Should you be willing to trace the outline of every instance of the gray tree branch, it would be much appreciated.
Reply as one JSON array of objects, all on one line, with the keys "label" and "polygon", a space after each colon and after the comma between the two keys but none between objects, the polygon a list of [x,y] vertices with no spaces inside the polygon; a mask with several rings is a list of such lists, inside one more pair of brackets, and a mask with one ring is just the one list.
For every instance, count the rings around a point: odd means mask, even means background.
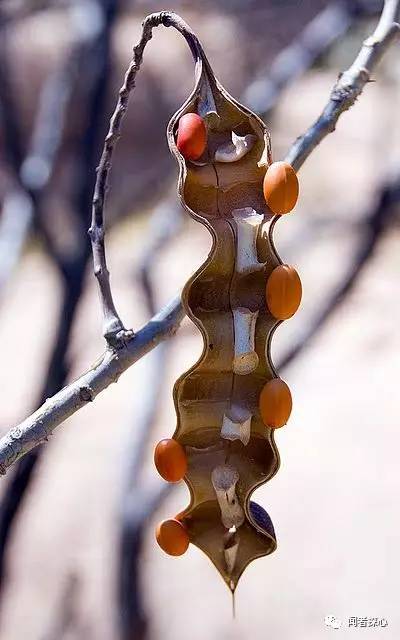
[{"label": "gray tree branch", "polygon": [[332,90],[329,100],[322,113],[316,121],[302,136],[297,139],[290,149],[285,159],[297,172],[311,153],[328,134],[334,131],[339,117],[354,104],[366,85],[371,79],[371,74],[392,42],[399,36],[400,26],[397,22],[399,18],[399,0],[386,0],[383,9],[379,22],[373,34],[365,40],[358,55],[352,65],[344,72],[340,76]]},{"label": "gray tree branch", "polygon": [[0,441],[0,474],[4,474],[11,465],[36,446],[41,443],[45,442],[52,433],[62,422],[92,401],[113,382],[117,382],[121,374],[157,345],[174,334],[184,316],[184,312],[178,301],[174,300],[153,318],[117,351],[108,349],[94,366],[84,374],[50,398],[34,413],[18,426],[12,429]]}]

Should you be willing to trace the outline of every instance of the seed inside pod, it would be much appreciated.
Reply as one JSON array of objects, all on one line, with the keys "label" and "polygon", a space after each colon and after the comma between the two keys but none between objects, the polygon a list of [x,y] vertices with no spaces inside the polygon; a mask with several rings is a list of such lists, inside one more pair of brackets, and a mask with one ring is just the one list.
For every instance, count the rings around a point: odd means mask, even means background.
[{"label": "seed inside pod", "polygon": [[266,383],[261,392],[259,399],[259,406],[261,417],[265,425],[274,428],[278,428],[284,426],[287,422],[290,416],[292,408],[292,399],[289,387],[281,378],[276,378]]},{"label": "seed inside pod", "polygon": [[185,476],[187,468],[187,461],[185,452],[182,446],[175,439],[162,439],[157,445],[154,452],[154,462],[158,472],[165,481],[172,482],[179,482]]},{"label": "seed inside pod", "polygon": [[204,153],[207,142],[207,133],[205,124],[202,118],[197,113],[187,113],[180,118],[178,126],[177,140],[176,142],[179,152],[188,160],[197,160]]},{"label": "seed inside pod", "polygon": [[169,519],[160,522],[156,530],[156,540],[163,551],[169,555],[176,556],[184,555],[189,545],[189,536],[187,530],[181,522],[175,519]]},{"label": "seed inside pod", "polygon": [[285,214],[291,211],[296,204],[298,198],[299,188],[298,179],[296,174],[290,164],[280,161],[271,164],[268,168],[264,178],[263,186],[264,196],[269,208],[276,214]]},{"label": "seed inside pod", "polygon": [[266,287],[266,298],[268,308],[273,316],[279,320],[285,320],[293,316],[297,310],[300,304],[302,296],[302,288],[301,281],[297,272],[294,268],[287,265],[279,265],[273,270],[268,279]]}]

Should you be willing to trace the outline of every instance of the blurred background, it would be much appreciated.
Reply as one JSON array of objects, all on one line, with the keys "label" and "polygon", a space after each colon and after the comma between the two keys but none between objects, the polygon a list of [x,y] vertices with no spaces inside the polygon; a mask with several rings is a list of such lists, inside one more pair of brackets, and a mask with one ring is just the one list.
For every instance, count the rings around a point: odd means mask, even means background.
[{"label": "blurred background", "polygon": [[[230,594],[210,562],[193,546],[181,559],[164,556],[154,540],[155,523],[180,511],[189,501],[185,485],[168,489],[159,480],[152,461],[153,446],[176,429],[171,389],[176,378],[196,361],[201,351],[201,338],[187,319],[175,337],[138,362],[111,388],[61,426],[48,443],[24,458],[0,482],[0,640],[94,640],[315,639],[326,633],[399,638],[400,616],[398,605],[400,566],[398,494],[400,308],[399,275],[400,128],[399,123],[400,75],[399,46],[393,46],[354,107],[340,118],[337,129],[314,151],[299,173],[301,194],[296,210],[276,227],[276,245],[283,260],[297,267],[305,290],[301,310],[275,334],[273,356],[295,399],[290,424],[276,435],[282,463],[276,478],[258,490],[255,499],[270,512],[278,538],[277,552],[252,564],[243,575],[236,594],[237,618],[232,620]],[[163,3],[139,0],[1,0],[0,5],[0,251],[1,435],[32,412],[40,403],[91,365],[104,350],[100,312],[87,233],[95,170],[110,115],[143,18],[152,11],[171,8],[181,14],[199,36],[217,76],[230,93],[265,118],[271,132],[274,160],[283,159],[293,141],[312,124],[324,107],[339,72],[350,66],[364,39],[373,30],[383,3],[370,0],[192,0]],[[211,244],[207,231],[179,210],[175,194],[177,167],[168,150],[165,133],[168,120],[185,99],[193,84],[193,61],[182,38],[172,29],[158,29],[147,48],[116,155],[107,207],[109,263],[116,303],[127,327],[138,328],[175,295],[192,272],[204,261]],[[349,617],[385,618],[386,628],[348,628]],[[324,626],[324,617],[331,614],[343,621],[339,632]]]}]

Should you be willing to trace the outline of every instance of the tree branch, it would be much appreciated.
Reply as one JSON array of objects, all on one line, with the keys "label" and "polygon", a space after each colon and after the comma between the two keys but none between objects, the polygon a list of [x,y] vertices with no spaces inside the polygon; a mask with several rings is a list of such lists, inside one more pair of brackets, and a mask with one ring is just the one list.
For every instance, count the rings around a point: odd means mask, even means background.
[{"label": "tree branch", "polygon": [[352,65],[341,75],[332,90],[329,100],[322,113],[317,120],[292,146],[285,159],[297,172],[311,153],[326,136],[334,131],[339,117],[354,104],[366,85],[370,80],[372,72],[394,40],[399,36],[400,26],[397,22],[399,15],[399,0],[385,0],[383,10],[375,32],[365,40],[359,53]]},{"label": "tree branch", "polygon": [[117,351],[108,348],[97,364],[71,384],[65,387],[42,405],[37,411],[0,440],[0,474],[4,474],[9,467],[29,451],[39,444],[47,440],[57,426],[90,402],[113,382],[117,382],[121,374],[161,342],[175,333],[184,316],[183,310],[175,300],[152,319]]}]

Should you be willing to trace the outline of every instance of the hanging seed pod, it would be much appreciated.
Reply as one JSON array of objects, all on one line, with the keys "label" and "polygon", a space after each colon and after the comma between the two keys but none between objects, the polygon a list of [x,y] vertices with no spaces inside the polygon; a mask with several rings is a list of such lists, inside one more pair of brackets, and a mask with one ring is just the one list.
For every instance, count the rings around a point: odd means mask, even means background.
[{"label": "hanging seed pod", "polygon": [[156,446],[154,454],[154,461],[157,469],[162,478],[169,482],[179,482],[185,475],[187,468],[187,461],[185,452],[182,446],[173,439],[163,439]]},{"label": "hanging seed pod", "polygon": [[280,265],[273,270],[268,279],[266,289],[266,298],[268,307],[272,315],[279,320],[285,320],[293,316],[296,312],[300,304],[302,295],[302,285],[298,273],[294,268],[287,265]]},{"label": "hanging seed pod", "polygon": [[[195,86],[190,96],[169,122],[167,132],[169,146],[179,165],[178,195],[183,206],[194,219],[205,226],[213,238],[209,257],[185,285],[182,300],[186,313],[199,329],[204,341],[202,353],[197,363],[176,382],[173,393],[178,423],[172,441],[159,443],[155,455],[156,466],[165,479],[184,477],[190,492],[190,503],[176,519],[162,522],[156,532],[158,543],[167,553],[178,555],[186,551],[189,541],[207,554],[233,593],[242,573],[250,562],[275,550],[276,542],[274,528],[267,513],[249,499],[256,488],[270,479],[278,471],[279,457],[274,440],[274,430],[290,413],[278,380],[270,358],[270,345],[272,334],[278,323],[266,306],[266,282],[281,262],[272,242],[275,209],[282,213],[294,204],[295,184],[291,172],[284,167],[268,174],[271,163],[270,136],[265,124],[254,114],[231,97],[216,79],[197,37],[179,17],[167,11],[146,18],[142,42],[138,45],[139,61],[143,38],[151,38],[151,28],[160,24],[175,27],[186,39],[195,61]],[[176,444],[185,452],[185,463],[177,454]]]},{"label": "hanging seed pod", "polygon": [[269,166],[264,179],[263,187],[265,199],[270,209],[276,214],[285,214],[291,211],[296,204],[298,198],[299,188],[297,175],[290,164],[280,161],[274,163]]},{"label": "hanging seed pod", "polygon": [[[208,555],[233,592],[245,567],[256,558],[270,553],[277,547],[272,527],[263,527],[250,508],[250,497],[255,488],[273,476],[278,468],[279,460],[272,429],[264,425],[259,414],[258,401],[263,385],[275,376],[266,347],[277,322],[266,309],[265,292],[267,277],[280,262],[267,232],[273,218],[264,198],[263,182],[266,169],[271,161],[269,133],[262,121],[245,107],[237,103],[218,82],[197,39],[190,37],[185,31],[196,62],[196,82],[194,90],[186,102],[172,118],[168,126],[169,145],[179,164],[180,171],[178,191],[182,204],[193,218],[203,224],[211,233],[213,244],[209,257],[185,286],[182,299],[187,314],[200,329],[204,338],[204,350],[198,362],[175,383],[174,396],[178,422],[173,438],[185,448],[188,465],[185,479],[191,494],[191,504],[179,515],[191,541]],[[192,162],[178,149],[180,124],[185,115],[196,113],[202,118],[207,130],[207,145],[199,162]]]},{"label": "hanging seed pod", "polygon": [[178,519],[169,519],[161,522],[156,529],[156,540],[165,553],[172,556],[179,556],[185,553],[189,545],[189,536],[183,524]]}]

